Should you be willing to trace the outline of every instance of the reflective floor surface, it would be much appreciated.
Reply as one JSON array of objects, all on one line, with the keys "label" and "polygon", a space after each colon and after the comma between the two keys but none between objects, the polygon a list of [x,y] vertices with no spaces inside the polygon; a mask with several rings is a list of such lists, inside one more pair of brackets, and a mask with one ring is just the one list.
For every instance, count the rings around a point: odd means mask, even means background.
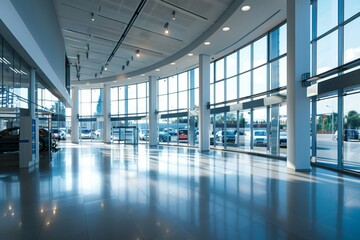
[{"label": "reflective floor surface", "polygon": [[206,153],[198,153],[196,149],[169,147],[150,148],[145,145],[134,146],[112,145],[97,143],[83,143],[77,146],[66,142],[60,150],[52,154],[52,162],[43,161],[38,169],[31,171],[8,168],[0,170],[0,239],[132,239],[315,239],[360,239],[360,179],[317,168],[313,168],[311,173],[295,172],[286,168],[287,162],[242,154],[213,151]]}]

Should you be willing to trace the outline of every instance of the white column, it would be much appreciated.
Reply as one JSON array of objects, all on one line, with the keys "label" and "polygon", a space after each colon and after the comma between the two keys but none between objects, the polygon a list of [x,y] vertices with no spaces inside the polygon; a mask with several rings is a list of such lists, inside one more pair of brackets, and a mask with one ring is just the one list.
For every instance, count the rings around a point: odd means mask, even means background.
[{"label": "white column", "polygon": [[202,55],[202,53],[199,57],[199,115],[199,121],[198,119],[199,127],[199,152],[210,151],[210,138],[209,134],[210,122],[210,109],[207,108],[210,103],[210,57],[207,55]]},{"label": "white column", "polygon": [[79,118],[78,120],[79,112],[79,87],[75,86],[76,87],[72,87],[72,108],[71,127],[71,139],[72,143],[79,143]]},{"label": "white column", "polygon": [[35,93],[36,73],[36,72],[35,68],[31,68],[30,79],[29,96],[29,115],[33,118],[35,118],[35,104],[36,100]]},{"label": "white column", "polygon": [[158,142],[157,137],[158,133],[157,128],[157,85],[156,87],[157,82],[155,77],[151,76],[149,76],[149,145],[152,146],[157,146]]},{"label": "white column", "polygon": [[287,3],[287,85],[287,129],[288,127],[287,164],[288,167],[297,171],[310,171],[310,102],[306,95],[306,88],[301,86],[301,80],[302,74],[310,72],[310,8],[308,0],[288,0]]},{"label": "white column", "polygon": [[111,108],[110,104],[111,98],[111,89],[109,84],[104,84],[103,90],[104,94],[103,105],[104,115],[103,134],[103,142],[106,143],[111,143],[111,117],[110,119],[111,113]]}]

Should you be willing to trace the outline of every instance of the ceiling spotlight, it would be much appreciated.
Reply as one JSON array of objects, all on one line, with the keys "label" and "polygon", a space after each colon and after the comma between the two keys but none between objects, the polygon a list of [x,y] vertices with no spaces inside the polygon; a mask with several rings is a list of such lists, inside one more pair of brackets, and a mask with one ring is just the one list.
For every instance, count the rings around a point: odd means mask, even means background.
[{"label": "ceiling spotlight", "polygon": [[135,60],[134,59],[132,55],[131,57],[131,61]]},{"label": "ceiling spotlight", "polygon": [[125,66],[123,64],[122,69],[123,72],[125,70]]},{"label": "ceiling spotlight", "polygon": [[164,30],[166,35],[169,34],[169,24],[167,21],[164,25]]},{"label": "ceiling spotlight", "polygon": [[91,13],[91,21],[94,22],[95,21],[94,14],[95,13]]},{"label": "ceiling spotlight", "polygon": [[97,78],[97,73],[95,73],[95,78]]},{"label": "ceiling spotlight", "polygon": [[89,59],[89,52],[86,52],[86,58]]},{"label": "ceiling spotlight", "polygon": [[104,70],[104,67],[101,67],[101,74]]},{"label": "ceiling spotlight", "polygon": [[146,74],[142,74],[140,75],[144,77],[145,75]]},{"label": "ceiling spotlight", "polygon": [[106,71],[108,70],[107,66],[109,65],[107,63],[104,68],[105,72]]},{"label": "ceiling spotlight", "polygon": [[193,53],[188,53],[188,57],[189,55],[190,57],[194,55]]},{"label": "ceiling spotlight", "polygon": [[175,11],[172,11],[172,19],[175,20]]},{"label": "ceiling spotlight", "polygon": [[136,50],[136,57],[140,57],[140,50]]},{"label": "ceiling spotlight", "polygon": [[230,29],[230,27],[224,27],[221,29],[225,32],[229,31]]},{"label": "ceiling spotlight", "polygon": [[242,7],[241,10],[245,12],[250,10],[252,8],[248,5],[246,5]]},{"label": "ceiling spotlight", "polygon": [[100,73],[100,77],[102,77],[102,70]]},{"label": "ceiling spotlight", "polygon": [[175,65],[177,63],[173,62],[172,61],[171,65]]},{"label": "ceiling spotlight", "polygon": [[130,62],[131,61],[126,61],[126,66],[129,66]]},{"label": "ceiling spotlight", "polygon": [[204,41],[204,45],[210,45],[212,43],[210,41],[206,41],[205,43]]},{"label": "ceiling spotlight", "polygon": [[156,69],[156,71],[160,71],[160,69]]}]

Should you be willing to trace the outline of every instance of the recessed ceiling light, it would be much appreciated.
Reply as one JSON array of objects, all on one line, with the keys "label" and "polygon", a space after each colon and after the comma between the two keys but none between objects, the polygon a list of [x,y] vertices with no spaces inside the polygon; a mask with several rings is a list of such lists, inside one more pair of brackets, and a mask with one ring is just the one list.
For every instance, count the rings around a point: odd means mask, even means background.
[{"label": "recessed ceiling light", "polygon": [[172,61],[171,65],[175,65],[177,63],[173,62]]},{"label": "recessed ceiling light", "polygon": [[189,55],[190,57],[194,55],[193,53],[188,53],[188,57]]},{"label": "recessed ceiling light", "polygon": [[145,74],[141,74],[141,76],[145,76]]},{"label": "recessed ceiling light", "polygon": [[246,5],[242,7],[241,10],[245,12],[250,10],[252,8],[248,5]]},{"label": "recessed ceiling light", "polygon": [[160,71],[160,69],[156,69],[156,71]]},{"label": "recessed ceiling light", "polygon": [[116,83],[118,81],[114,80],[113,82]]},{"label": "recessed ceiling light", "polygon": [[212,43],[208,41],[203,43],[205,44],[203,45],[210,45]]},{"label": "recessed ceiling light", "polygon": [[229,31],[230,29],[230,27],[226,27],[228,26],[224,27],[221,29],[225,32]]},{"label": "recessed ceiling light", "polygon": [[130,76],[128,79],[129,80],[131,80]]}]

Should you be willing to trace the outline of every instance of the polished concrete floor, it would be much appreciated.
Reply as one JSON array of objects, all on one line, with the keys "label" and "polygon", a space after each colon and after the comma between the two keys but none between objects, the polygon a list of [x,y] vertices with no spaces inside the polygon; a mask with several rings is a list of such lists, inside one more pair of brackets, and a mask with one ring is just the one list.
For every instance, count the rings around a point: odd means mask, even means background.
[{"label": "polished concrete floor", "polygon": [[0,239],[105,239],[290,239],[360,239],[360,179],[317,168],[313,168],[311,173],[299,173],[286,168],[286,162],[242,154],[213,151],[204,154],[198,153],[195,149],[170,147],[160,147],[151,149],[144,145],[137,146],[109,145],[98,143],[83,143],[79,145],[63,144],[62,149],[52,154],[52,162],[42,160],[40,168],[31,171],[8,168],[0,170]]}]

